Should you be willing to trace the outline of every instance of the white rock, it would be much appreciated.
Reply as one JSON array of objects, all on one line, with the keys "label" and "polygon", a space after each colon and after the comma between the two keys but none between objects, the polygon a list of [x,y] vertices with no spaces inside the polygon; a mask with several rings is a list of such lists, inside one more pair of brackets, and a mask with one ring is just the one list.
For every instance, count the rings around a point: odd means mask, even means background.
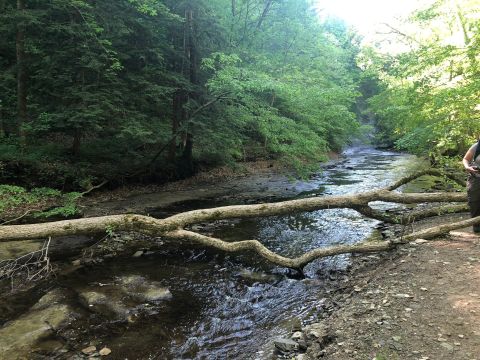
[{"label": "white rock", "polygon": [[419,244],[427,243],[428,241],[429,240],[421,239],[416,239],[414,242],[414,243]]},{"label": "white rock", "polygon": [[144,252],[141,250],[139,250],[137,251],[131,256],[135,258],[140,257],[142,256]]},{"label": "white rock", "polygon": [[412,296],[408,294],[395,294],[394,297],[401,298],[412,298]]},{"label": "white rock", "polygon": [[82,349],[81,352],[87,355],[93,354],[96,350],[96,347],[94,346],[89,346],[89,347]]},{"label": "white rock", "polygon": [[298,340],[304,337],[303,333],[301,331],[297,331],[293,333],[291,337],[293,341],[294,340]]}]

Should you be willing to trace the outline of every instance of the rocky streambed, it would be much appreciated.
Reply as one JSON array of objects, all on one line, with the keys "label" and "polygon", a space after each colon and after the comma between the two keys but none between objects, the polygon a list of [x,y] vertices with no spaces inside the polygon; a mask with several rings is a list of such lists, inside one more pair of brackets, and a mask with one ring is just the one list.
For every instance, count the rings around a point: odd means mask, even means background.
[{"label": "rocky streambed", "polygon": [[[105,356],[110,354],[111,350],[106,346],[100,346],[100,342],[94,337],[87,343],[78,343],[78,339],[96,323],[95,318],[108,318],[111,322],[134,323],[138,317],[148,315],[151,307],[172,299],[172,295],[168,289],[155,282],[149,281],[140,276],[124,276],[116,278],[109,284],[100,283],[88,284],[78,288],[68,287],[57,287],[49,291],[39,298],[26,312],[15,319],[6,323],[0,330],[0,359],[77,358],[81,359],[92,356]],[[70,344],[82,347],[78,352],[71,351]]]}]

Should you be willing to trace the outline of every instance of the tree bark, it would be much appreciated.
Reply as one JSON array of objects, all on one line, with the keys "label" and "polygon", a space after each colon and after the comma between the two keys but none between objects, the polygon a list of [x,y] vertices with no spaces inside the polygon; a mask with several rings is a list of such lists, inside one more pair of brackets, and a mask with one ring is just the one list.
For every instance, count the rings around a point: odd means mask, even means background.
[{"label": "tree bark", "polygon": [[78,157],[80,152],[81,142],[81,132],[79,129],[75,129],[73,137],[72,148],[72,153],[74,157]]},{"label": "tree bark", "polygon": [[[0,138],[3,138],[5,135],[5,127],[3,113],[3,105],[1,99],[0,101]],[[1,7],[1,3],[0,1],[0,5]]]},{"label": "tree bark", "polygon": [[[25,48],[25,24],[23,19],[17,24],[16,43],[17,78],[17,118],[16,131],[17,135],[20,139],[21,144],[25,146],[25,134],[23,129],[23,125],[27,120],[27,76]],[[25,10],[25,0],[17,0],[17,11],[23,14]]]},{"label": "tree bark", "polygon": [[260,28],[268,13],[272,4],[273,0],[266,0],[265,3],[264,9],[260,17],[257,22],[256,28],[257,30],[260,29]]},{"label": "tree bark", "polygon": [[[186,56],[189,64],[188,73],[189,80],[192,85],[196,85],[198,82],[197,70],[198,62],[197,50],[195,42],[194,9],[188,8],[185,14],[187,36]],[[181,177],[188,177],[192,175],[194,171],[193,166],[193,135],[192,130],[187,127],[183,139],[183,149],[178,171]],[[189,97],[193,99],[197,99],[195,92],[190,92]],[[186,118],[189,118],[188,113]]]},{"label": "tree bark", "polygon": [[172,138],[170,142],[169,149],[168,159],[169,163],[174,166],[176,162],[177,140],[177,136],[179,131],[179,127],[184,117],[183,114],[184,114],[183,105],[184,103],[182,94],[183,92],[182,90],[178,90],[173,94],[172,105]]},{"label": "tree bark", "polygon": [[[135,231],[176,240],[187,240],[229,252],[249,250],[254,251],[272,263],[282,266],[299,269],[318,258],[346,253],[358,253],[388,250],[400,244],[412,241],[418,238],[430,239],[456,229],[480,223],[480,217],[470,219],[450,224],[441,225],[387,241],[335,246],[313,250],[299,257],[292,259],[284,257],[269,250],[256,240],[248,240],[229,243],[218,239],[183,229],[188,225],[222,219],[262,217],[337,208],[351,208],[369,216],[374,212],[369,206],[369,201],[385,201],[403,203],[446,202],[465,202],[467,198],[465,193],[412,193],[404,194],[395,192],[392,188],[406,182],[402,180],[388,187],[359,194],[349,195],[316,197],[279,202],[251,205],[237,205],[190,211],[182,213],[163,219],[157,219],[146,216],[132,214],[97,217],[38,224],[0,226],[0,241],[25,240],[58,236],[103,233],[109,228],[118,231]],[[405,178],[410,180],[430,172],[427,170]],[[387,216],[384,220],[393,220]],[[429,210],[431,215],[436,214]]]}]

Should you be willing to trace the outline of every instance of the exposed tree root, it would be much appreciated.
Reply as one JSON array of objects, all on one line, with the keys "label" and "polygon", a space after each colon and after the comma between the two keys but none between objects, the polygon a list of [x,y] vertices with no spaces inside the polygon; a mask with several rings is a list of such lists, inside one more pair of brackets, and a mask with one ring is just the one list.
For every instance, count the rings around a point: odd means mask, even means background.
[{"label": "exposed tree root", "polygon": [[[0,226],[0,241],[22,240],[81,234],[104,233],[108,229],[119,231],[136,231],[155,236],[181,240],[188,240],[229,252],[252,250],[272,263],[286,267],[300,269],[315,259],[347,253],[359,253],[374,252],[391,249],[397,245],[420,238],[428,239],[447,233],[451,230],[475,224],[480,224],[480,217],[445,225],[438,226],[401,237],[381,242],[367,242],[351,245],[340,245],[312,250],[296,258],[287,258],[269,250],[256,240],[247,240],[229,243],[222,240],[185,230],[184,227],[192,224],[223,219],[261,217],[337,208],[351,208],[366,216],[391,223],[410,223],[416,219],[437,215],[446,208],[429,209],[411,214],[410,219],[381,212],[370,207],[369,202],[382,201],[409,204],[439,202],[466,202],[466,193],[397,193],[395,189],[425,174],[434,175],[442,174],[435,170],[427,170],[404,178],[385,188],[354,195],[314,197],[280,202],[251,205],[240,205],[190,211],[178,214],[165,219],[157,219],[146,216],[133,214],[117,215],[70,220],[39,224]],[[465,204],[446,207],[448,212],[466,210]]]}]

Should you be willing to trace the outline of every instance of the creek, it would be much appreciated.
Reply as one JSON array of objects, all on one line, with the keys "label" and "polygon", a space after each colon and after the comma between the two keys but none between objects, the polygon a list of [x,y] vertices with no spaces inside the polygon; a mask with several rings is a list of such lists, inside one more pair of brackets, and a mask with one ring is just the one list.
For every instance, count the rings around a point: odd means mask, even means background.
[{"label": "creek", "polygon": [[[94,313],[78,322],[76,327],[81,329],[79,339],[93,338],[112,349],[111,359],[274,359],[273,337],[289,334],[296,323],[308,324],[316,322],[331,310],[326,306],[333,283],[340,281],[350,263],[350,254],[312,262],[304,270],[304,278],[293,272],[270,264],[254,254],[225,254],[221,252],[188,245],[176,246],[168,245],[155,248],[139,257],[114,259],[75,273],[57,282],[56,286],[81,291],[97,289],[114,284],[121,278],[136,276],[169,289],[172,298],[146,304],[132,304],[128,310],[129,322],[117,317]],[[149,204],[148,213],[153,216],[162,217],[186,210],[269,200],[282,200],[302,197],[356,193],[382,187],[426,165],[423,161],[411,155],[378,150],[368,147],[351,147],[344,152],[341,159],[326,165],[323,170],[306,181],[291,182],[279,175],[260,180],[256,178],[243,179],[225,186],[228,196],[217,196],[186,200],[159,207]],[[366,218],[351,209],[333,209],[281,216],[218,222],[212,226],[201,224],[194,229],[228,241],[250,239],[258,239],[270,249],[286,256],[297,256],[314,248],[381,238],[378,221]],[[421,178],[401,191],[419,191],[431,187],[433,179]],[[375,206],[382,210],[396,208],[400,205],[377,202]],[[256,187],[256,200],[244,195]]]}]

